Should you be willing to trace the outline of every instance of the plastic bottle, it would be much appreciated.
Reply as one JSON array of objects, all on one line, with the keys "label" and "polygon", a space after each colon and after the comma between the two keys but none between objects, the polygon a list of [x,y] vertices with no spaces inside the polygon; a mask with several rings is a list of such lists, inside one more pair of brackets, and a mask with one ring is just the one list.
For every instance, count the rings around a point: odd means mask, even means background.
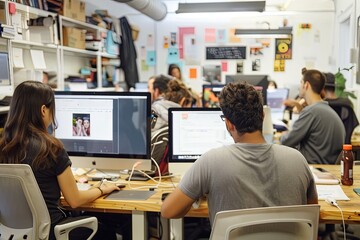
[{"label": "plastic bottle", "polygon": [[340,155],[341,155],[341,181],[342,185],[349,185],[347,186],[353,185],[353,166],[354,158],[352,150],[352,145],[348,144],[344,144],[343,147],[343,149]]}]

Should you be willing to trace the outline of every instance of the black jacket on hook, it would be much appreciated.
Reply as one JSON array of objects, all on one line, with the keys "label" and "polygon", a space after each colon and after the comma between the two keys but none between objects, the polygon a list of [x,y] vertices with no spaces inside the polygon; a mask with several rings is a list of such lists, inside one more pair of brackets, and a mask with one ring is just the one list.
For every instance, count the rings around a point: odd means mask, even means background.
[{"label": "black jacket on hook", "polygon": [[120,60],[121,62],[120,67],[124,72],[125,80],[128,90],[132,87],[134,88],[135,87],[135,83],[139,82],[139,79],[137,65],[136,61],[137,57],[136,49],[132,37],[132,30],[130,25],[126,17],[121,17],[120,19],[121,33],[120,56]]}]

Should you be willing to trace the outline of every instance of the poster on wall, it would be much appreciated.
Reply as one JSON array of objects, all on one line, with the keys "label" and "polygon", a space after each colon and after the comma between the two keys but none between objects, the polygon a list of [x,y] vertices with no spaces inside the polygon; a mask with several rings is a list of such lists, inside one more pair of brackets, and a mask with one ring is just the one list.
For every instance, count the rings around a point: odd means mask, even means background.
[{"label": "poster on wall", "polygon": [[283,60],[274,60],[274,72],[284,72],[285,70],[285,60],[281,59]]},{"label": "poster on wall", "polygon": [[221,66],[219,65],[204,65],[203,68],[203,81],[209,82],[209,83],[213,84],[217,84],[221,83]]},{"label": "poster on wall", "polygon": [[173,64],[173,63],[175,64],[179,62],[180,61],[179,57],[179,53],[178,48],[174,47],[171,47],[169,48],[168,49],[167,63],[169,64]]},{"label": "poster on wall", "polygon": [[285,59],[292,59],[292,39],[290,38],[280,38],[282,39],[277,38],[276,40],[275,38],[275,58],[276,60]]},{"label": "poster on wall", "polygon": [[236,64],[236,69],[237,73],[243,73],[244,65],[244,61],[238,61]]},{"label": "poster on wall", "polygon": [[260,59],[256,59],[252,61],[252,71],[260,71],[261,67],[261,63]]}]

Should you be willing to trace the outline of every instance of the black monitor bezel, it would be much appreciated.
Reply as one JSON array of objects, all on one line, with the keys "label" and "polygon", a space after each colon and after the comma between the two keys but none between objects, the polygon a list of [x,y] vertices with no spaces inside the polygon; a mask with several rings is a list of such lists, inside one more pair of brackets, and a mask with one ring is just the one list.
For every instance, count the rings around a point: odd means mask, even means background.
[{"label": "black monitor bezel", "polygon": [[169,137],[168,148],[169,158],[169,162],[176,163],[192,163],[196,161],[198,159],[180,159],[182,160],[177,159],[173,159],[173,121],[172,114],[173,112],[184,111],[188,112],[203,111],[209,111],[207,112],[214,111],[220,111],[221,113],[221,109],[219,108],[205,108],[201,107],[203,108],[169,108],[168,111],[168,125]]}]

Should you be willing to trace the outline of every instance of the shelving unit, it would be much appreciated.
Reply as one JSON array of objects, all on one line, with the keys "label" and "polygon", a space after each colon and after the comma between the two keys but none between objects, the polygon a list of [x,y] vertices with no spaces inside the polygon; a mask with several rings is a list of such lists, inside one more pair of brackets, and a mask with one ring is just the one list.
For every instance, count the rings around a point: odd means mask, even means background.
[{"label": "shelving unit", "polygon": [[[109,54],[105,52],[103,47],[100,47],[99,50],[88,50],[65,46],[64,45],[63,27],[68,27],[80,29],[93,33],[96,39],[100,39],[105,36],[108,30],[100,27],[46,11],[20,4],[12,2],[16,7],[16,14],[20,14],[21,17],[7,14],[6,19],[6,24],[18,26],[22,29],[22,34],[17,35],[15,39],[9,40],[0,37],[0,51],[8,51],[10,56],[10,64],[12,71],[11,75],[12,83],[11,85],[12,89],[22,82],[29,79],[29,73],[34,69],[30,53],[30,50],[39,50],[43,51],[46,64],[46,69],[38,70],[41,71],[56,73],[57,81],[57,90],[67,90],[65,79],[69,76],[80,76],[79,72],[81,68],[87,67],[96,71],[97,81],[97,90],[114,90],[114,88],[103,88],[103,82],[104,69],[113,64],[102,64],[102,58],[114,59],[118,59],[118,56]],[[26,25],[27,20],[42,17],[47,17],[52,16],[55,22],[49,29],[38,27],[30,27]],[[23,55],[24,68],[14,68],[14,64],[12,58],[14,48],[22,49]],[[90,65],[90,59],[97,63],[95,67]],[[9,0],[0,0],[0,2],[4,2],[7,7]],[[0,88],[0,96],[2,91]]]}]

